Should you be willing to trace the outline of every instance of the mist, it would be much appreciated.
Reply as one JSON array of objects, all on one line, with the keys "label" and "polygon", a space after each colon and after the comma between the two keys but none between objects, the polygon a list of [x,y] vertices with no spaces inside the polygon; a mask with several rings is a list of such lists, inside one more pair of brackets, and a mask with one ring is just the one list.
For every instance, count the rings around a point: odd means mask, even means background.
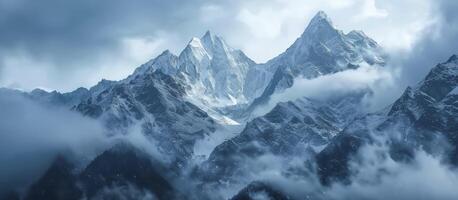
[{"label": "mist", "polygon": [[[377,138],[378,142],[362,146],[358,151],[349,161],[351,174],[349,178],[350,184],[335,182],[330,186],[321,185],[315,169],[306,166],[312,160],[296,155],[289,157],[275,155],[270,152],[257,158],[239,156],[241,163],[245,163],[239,168],[247,174],[237,177],[238,183],[222,184],[209,191],[209,193],[218,194],[226,199],[233,196],[245,186],[254,181],[259,181],[267,184],[274,189],[281,192],[293,199],[344,200],[379,200],[392,199],[415,200],[427,200],[431,199],[452,200],[458,198],[456,187],[458,183],[458,171],[450,166],[442,162],[442,157],[429,154],[420,148],[415,150],[413,160],[409,162],[397,162],[391,158],[386,136]],[[263,193],[253,193],[252,196],[262,196]]]},{"label": "mist", "polygon": [[41,176],[57,155],[65,156],[79,162],[75,164],[83,165],[94,157],[99,151],[104,149],[106,145],[103,126],[96,121],[85,117],[77,113],[62,109],[45,107],[29,100],[19,95],[8,94],[10,95],[0,95],[0,164],[0,192],[7,190],[22,189]]},{"label": "mist", "polygon": [[[408,164],[395,162],[388,156],[388,152],[376,147],[369,146],[361,149],[360,154],[365,154],[363,163],[357,164],[353,164],[353,169],[357,171],[352,178],[353,183],[347,186],[339,184],[334,185],[327,193],[334,199],[372,199],[376,200],[391,199],[406,199],[404,200],[433,199],[450,200],[458,198],[458,192],[455,187],[458,183],[458,172],[443,164],[440,158],[432,156],[421,150],[417,151],[413,163]],[[379,164],[373,164],[378,161],[382,161]]]},{"label": "mist", "polygon": [[[308,79],[301,77],[296,78],[294,81],[293,86],[281,92],[276,93],[272,95],[267,104],[259,107],[254,112],[256,116],[262,116],[271,110],[280,102],[294,101],[295,100],[304,97],[324,101],[333,97],[338,97],[347,94],[370,89],[371,93],[365,100],[364,105],[369,111],[374,111],[383,107],[392,102],[400,91],[396,90],[392,91],[395,85],[396,71],[394,71],[389,68],[378,66],[370,66],[364,65],[358,68],[321,76],[313,79]],[[387,95],[387,93],[397,93],[394,95]]]}]

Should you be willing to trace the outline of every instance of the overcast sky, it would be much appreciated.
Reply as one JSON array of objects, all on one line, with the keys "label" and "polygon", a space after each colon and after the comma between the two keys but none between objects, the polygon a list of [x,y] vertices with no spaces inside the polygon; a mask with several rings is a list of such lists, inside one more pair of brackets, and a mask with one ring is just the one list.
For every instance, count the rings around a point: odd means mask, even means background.
[{"label": "overcast sky", "polygon": [[458,51],[458,17],[455,13],[458,8],[458,1],[454,0],[281,0],[139,0],[135,1],[121,0],[80,0],[76,1],[48,0],[0,0],[0,86],[29,90],[38,87],[51,90],[69,91],[80,86],[89,87],[103,78],[116,80],[126,77],[139,65],[154,57],[166,49],[178,54],[193,36],[202,36],[207,29],[223,37],[231,46],[241,49],[256,62],[264,62],[285,50],[303,31],[311,18],[319,10],[325,11],[333,21],[336,27],[347,32],[354,29],[361,30],[384,46],[396,61],[394,65],[400,66],[404,69],[406,83],[410,83],[423,76],[432,65],[445,59]]}]

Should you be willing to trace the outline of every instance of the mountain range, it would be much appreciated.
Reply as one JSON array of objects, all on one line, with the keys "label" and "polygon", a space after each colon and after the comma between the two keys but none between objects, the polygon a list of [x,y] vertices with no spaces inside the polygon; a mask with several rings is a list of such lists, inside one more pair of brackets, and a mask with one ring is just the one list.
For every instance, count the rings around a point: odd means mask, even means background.
[{"label": "mountain range", "polygon": [[223,38],[208,31],[200,38],[192,38],[180,54],[176,55],[167,50],[139,67],[125,79],[117,81],[103,80],[89,89],[81,88],[68,93],[50,92],[39,89],[28,92],[0,88],[0,95],[18,95],[50,109],[57,108],[69,110],[101,122],[106,129],[107,139],[132,134],[132,130],[139,130],[157,154],[152,155],[143,148],[125,141],[118,141],[100,153],[80,170],[74,166],[78,161],[63,155],[57,156],[48,169],[24,191],[0,191],[5,199],[232,199],[333,199],[320,190],[307,192],[307,196],[299,196],[269,179],[273,175],[314,182],[324,189],[337,184],[349,185],[353,183],[354,165],[360,159],[360,153],[370,146],[387,148],[386,157],[400,163],[414,163],[416,151],[422,150],[434,156],[439,156],[446,165],[457,167],[458,160],[458,56],[454,55],[448,60],[433,67],[429,74],[417,85],[410,87],[393,103],[378,111],[368,112],[363,108],[367,97],[373,93],[370,87],[332,96],[324,99],[305,96],[276,104],[273,108],[260,115],[256,112],[270,102],[273,95],[280,96],[300,80],[309,80],[364,68],[385,68],[389,59],[381,46],[361,31],[352,31],[345,33],[335,28],[329,17],[322,11],[313,17],[303,33],[286,51],[264,63],[256,63],[241,51],[229,46]]}]

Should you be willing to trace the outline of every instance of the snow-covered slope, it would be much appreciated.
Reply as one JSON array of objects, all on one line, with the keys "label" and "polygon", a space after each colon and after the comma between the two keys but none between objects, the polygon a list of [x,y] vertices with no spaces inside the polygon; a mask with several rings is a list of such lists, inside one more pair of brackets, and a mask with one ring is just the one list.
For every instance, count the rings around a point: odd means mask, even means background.
[{"label": "snow-covered slope", "polygon": [[208,31],[200,38],[193,37],[178,57],[174,55],[168,50],[136,69],[135,72],[124,81],[128,81],[140,75],[160,71],[175,78],[185,85],[186,95],[186,99],[204,110],[219,122],[229,124],[236,124],[236,122],[220,113],[218,108],[247,103],[247,99],[244,93],[251,93],[245,89],[244,85],[249,68],[256,64],[241,51],[230,47],[222,38]]},{"label": "snow-covered slope", "polygon": [[192,91],[196,98],[202,95],[207,96],[209,102],[217,106],[224,105],[232,105],[246,101],[244,95],[244,82],[249,67],[255,64],[252,60],[247,57],[242,51],[233,49],[227,45],[223,39],[208,32],[200,39],[194,37],[180,55],[179,71],[185,75],[186,79],[191,82]]},{"label": "snow-covered slope", "polygon": [[185,82],[187,86],[187,94],[190,99],[201,106],[220,107],[242,103],[247,101],[244,95],[245,90],[244,84],[249,68],[255,64],[252,60],[247,57],[242,51],[234,49],[228,45],[221,37],[214,35],[208,30],[203,37],[199,38],[193,37],[181,53],[177,57],[167,50],[156,58],[148,62],[137,69],[131,77],[133,77],[139,74],[150,73],[159,70],[166,74],[175,76]]},{"label": "snow-covered slope", "polygon": [[130,80],[137,76],[148,73],[152,73],[157,70],[159,70],[163,73],[169,75],[174,75],[177,73],[178,69],[178,57],[172,53],[168,50],[164,51],[160,55],[137,68],[132,75],[130,75],[126,80]]},{"label": "snow-covered slope", "polygon": [[131,79],[108,84],[99,83],[100,88],[92,90],[96,93],[80,103],[75,109],[83,114],[96,118],[101,119],[111,131],[123,134],[135,131],[131,126],[138,126],[140,132],[144,133],[147,137],[152,140],[159,152],[168,156],[171,162],[176,164],[189,161],[193,154],[193,148],[196,141],[203,138],[207,135],[213,133],[218,126],[210,116],[196,106],[186,101],[185,96],[186,94],[184,86],[171,77],[159,71],[148,73],[129,78]]}]

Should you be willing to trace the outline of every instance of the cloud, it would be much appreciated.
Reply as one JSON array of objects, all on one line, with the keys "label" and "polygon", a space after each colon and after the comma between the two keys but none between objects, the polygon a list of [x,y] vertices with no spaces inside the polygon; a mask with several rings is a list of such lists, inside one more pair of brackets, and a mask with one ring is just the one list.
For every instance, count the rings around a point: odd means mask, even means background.
[{"label": "cloud", "polygon": [[[76,165],[77,170],[81,170],[99,154],[116,144],[126,142],[147,153],[157,166],[162,165],[169,165],[174,159],[174,155],[165,155],[158,150],[156,142],[144,134],[139,123],[129,127],[128,134],[118,134],[108,131],[100,121],[85,117],[78,113],[66,109],[43,105],[32,101],[17,93],[0,91],[0,140],[0,183],[0,196],[7,190],[23,190],[38,179],[45,171],[58,155],[64,156]],[[143,194],[147,199],[151,198],[147,194]]]},{"label": "cloud", "polygon": [[364,0],[362,3],[362,10],[361,14],[356,16],[355,18],[358,20],[360,20],[368,18],[373,18],[371,17],[378,18],[386,18],[388,15],[388,11],[383,9],[378,9],[376,6],[376,1],[374,0]]},{"label": "cloud", "polygon": [[393,161],[388,154],[388,149],[378,146],[366,146],[359,151],[359,161],[351,164],[355,172],[349,179],[353,182],[348,185],[336,183],[329,187],[323,187],[313,178],[294,179],[290,177],[281,177],[271,180],[271,184],[295,198],[300,199],[305,196],[314,197],[311,199],[350,200],[360,200],[369,199],[373,200],[396,199],[412,200],[417,199],[437,199],[450,200],[458,198],[458,192],[454,189],[458,181],[458,172],[441,163],[440,158],[434,157],[420,150],[416,152],[415,161],[411,163],[401,163]]},{"label": "cloud", "polygon": [[159,146],[157,141],[154,140],[146,135],[145,134],[140,123],[136,123],[128,127],[127,134],[117,134],[108,139],[112,143],[125,142],[132,145],[136,148],[148,154],[152,160],[159,163],[163,165],[170,166],[175,159],[176,159],[175,155],[169,154],[165,154],[158,149]]},{"label": "cloud", "polygon": [[238,27],[237,29],[225,30],[229,41],[241,48],[251,57],[255,60],[262,62],[272,58],[282,52],[293,43],[295,39],[301,35],[310,19],[320,10],[324,10],[333,20],[335,25],[346,32],[353,30],[362,30],[379,42],[386,48],[391,49],[409,49],[416,39],[418,33],[426,27],[431,19],[435,15],[432,9],[434,1],[430,0],[405,0],[401,2],[393,0],[382,1],[376,0],[329,0],[319,1],[299,0],[285,1],[281,0],[263,1],[254,1],[244,1],[237,2],[238,7],[231,11],[230,6],[227,12],[233,12],[237,18],[235,18],[243,24],[234,24],[231,19],[227,19],[225,25]]},{"label": "cloud", "polygon": [[240,125],[227,125],[229,126],[224,126],[218,127],[214,133],[207,135],[205,135],[205,137],[201,139],[196,141],[193,148],[193,154],[194,156],[193,161],[197,163],[197,164],[201,164],[204,161],[209,158],[210,155],[215,148],[217,146],[221,144],[225,141],[234,137],[243,130],[244,127]]},{"label": "cloud", "polygon": [[368,96],[366,100],[367,106],[372,110],[385,106],[392,101],[392,96],[385,98],[386,94],[385,92],[390,90],[393,88],[394,84],[395,73],[386,68],[377,66],[364,66],[353,70],[348,70],[318,77],[313,79],[308,79],[300,77],[296,78],[292,87],[272,95],[269,101],[266,105],[259,107],[255,110],[255,115],[258,116],[262,115],[268,112],[280,102],[293,101],[302,97],[306,97],[314,99],[323,100],[369,89],[373,92],[372,96]]},{"label": "cloud", "polygon": [[104,146],[104,130],[98,122],[83,117],[78,114],[65,110],[45,108],[18,95],[2,95],[0,97],[0,120],[0,164],[0,192],[9,189],[17,189],[17,187],[24,187],[42,174],[57,155],[62,155],[69,156],[77,161],[77,164],[83,165],[100,151]]},{"label": "cloud", "polygon": [[[40,85],[47,88],[54,88],[64,90],[70,90],[80,86],[91,86],[103,77],[114,79],[123,78],[141,64],[167,48],[181,48],[193,33],[189,32],[190,28],[181,21],[187,17],[193,18],[197,15],[194,11],[199,6],[187,1],[154,1],[142,0],[134,4],[120,0],[110,1],[106,0],[98,1],[85,0],[64,2],[55,0],[47,0],[39,2],[24,0],[13,1],[7,0],[0,0],[0,26],[2,30],[0,41],[0,84],[5,85],[17,85],[26,89],[31,89]],[[46,78],[30,82],[17,70],[26,71],[42,71],[42,73],[32,73],[37,76],[45,74]],[[187,35],[186,39],[182,37],[174,38],[174,34],[168,34],[172,30],[177,33],[182,31]],[[138,48],[132,49],[125,41],[137,40]],[[21,61],[13,63],[8,61],[12,59]],[[167,40],[167,45],[160,42]],[[135,51],[133,55],[128,52]],[[181,7],[175,7],[178,3]],[[39,63],[38,67],[33,63]],[[27,63],[21,62],[26,59]],[[86,77],[84,81],[81,77]]]},{"label": "cloud", "polygon": [[141,0],[133,4],[121,0],[107,1],[109,0],[93,1],[88,0],[65,2],[54,0],[46,0],[38,2],[29,0],[0,0],[0,76],[0,85],[28,89],[39,87],[68,91],[81,86],[91,87],[102,78],[113,79],[120,79],[125,77],[137,67],[166,49],[179,53],[192,36],[200,36],[208,29],[223,36],[233,46],[243,50],[256,61],[263,62],[281,53],[302,33],[311,17],[319,10],[324,10],[331,16],[338,27],[346,31],[360,28],[389,49],[410,49],[412,44],[418,39],[417,35],[427,27],[431,20],[442,14],[434,11],[436,1],[428,0],[381,1],[377,0],[327,0],[318,2],[310,0],[277,0],[263,1],[259,0],[245,1],[240,0],[230,1],[195,0],[185,1],[175,0],[169,1]]},{"label": "cloud", "polygon": [[410,50],[402,51],[396,51],[392,52],[392,65],[397,66],[401,71],[401,76],[399,80],[399,86],[404,87],[408,85],[413,85],[420,81],[436,64],[444,62],[452,55],[458,53],[458,46],[453,44],[458,44],[458,14],[455,12],[458,7],[458,2],[451,0],[438,0],[432,9],[436,14],[422,31],[418,33],[418,38]]},{"label": "cloud", "polygon": [[392,199],[404,199],[408,200],[419,199],[437,199],[450,200],[458,198],[458,192],[454,189],[458,181],[458,172],[441,162],[441,158],[427,153],[420,149],[416,150],[414,161],[407,163],[397,162],[391,159],[389,152],[389,147],[385,145],[374,145],[363,146],[357,155],[358,159],[351,162],[350,169],[354,172],[351,178],[352,183],[348,185],[335,184],[330,188],[324,189],[325,193],[332,199],[346,200],[347,199],[371,199],[375,200]]},{"label": "cloud", "polygon": [[340,200],[366,200],[403,199],[407,200],[422,199],[437,199],[450,200],[458,198],[458,192],[455,188],[458,183],[458,171],[441,162],[441,157],[437,157],[427,153],[420,149],[416,150],[413,162],[396,162],[390,157],[389,148],[381,137],[378,143],[362,146],[349,162],[351,174],[349,178],[352,182],[348,184],[335,183],[330,186],[322,186],[315,171],[307,167],[307,158],[297,156],[292,159],[267,153],[257,158],[239,156],[240,162],[245,164],[238,166],[247,174],[237,178],[239,183],[221,184],[210,193],[218,193],[224,197],[229,198],[235,195],[244,185],[254,181],[261,181],[282,192],[293,199],[317,199]]}]

